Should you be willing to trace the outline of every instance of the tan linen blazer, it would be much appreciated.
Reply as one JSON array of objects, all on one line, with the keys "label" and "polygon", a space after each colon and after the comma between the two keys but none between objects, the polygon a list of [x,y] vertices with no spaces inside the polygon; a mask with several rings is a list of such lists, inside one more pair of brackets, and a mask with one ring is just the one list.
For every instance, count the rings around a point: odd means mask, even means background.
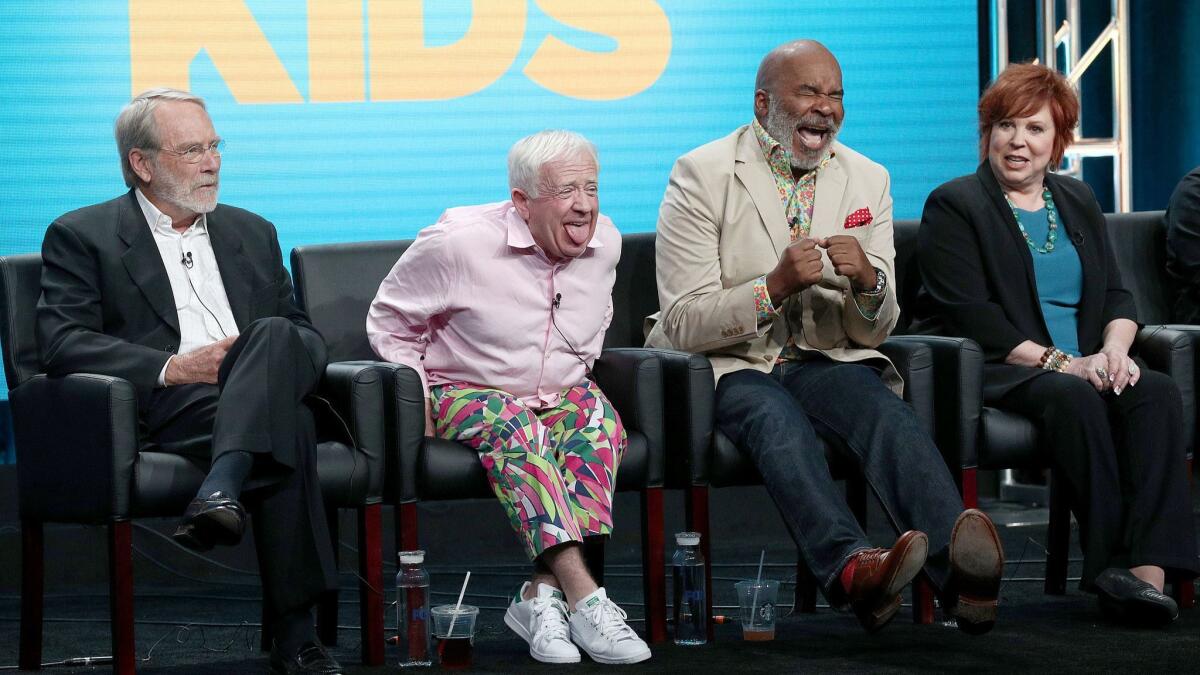
[{"label": "tan linen blazer", "polygon": [[[768,165],[750,125],[687,153],[675,163],[661,206],[657,229],[656,260],[660,312],[647,318],[647,345],[707,354],[717,376],[747,368],[770,372],[789,335],[790,324],[799,349],[821,352],[833,360],[847,362],[874,360],[884,366],[883,381],[899,395],[904,385],[891,363],[875,349],[895,326],[899,312],[894,285],[893,206],[886,169],[840,143],[833,144],[834,156],[817,178],[811,234],[815,239],[844,233],[858,239],[870,261],[887,275],[886,297],[874,321],[863,318],[854,301],[849,280],[837,275],[823,250],[824,273],[821,282],[784,300],[781,318],[758,327],[753,292],[753,280],[773,270],[791,239],[784,209]],[[847,216],[863,208],[869,209],[873,219],[868,225],[846,228]]]}]

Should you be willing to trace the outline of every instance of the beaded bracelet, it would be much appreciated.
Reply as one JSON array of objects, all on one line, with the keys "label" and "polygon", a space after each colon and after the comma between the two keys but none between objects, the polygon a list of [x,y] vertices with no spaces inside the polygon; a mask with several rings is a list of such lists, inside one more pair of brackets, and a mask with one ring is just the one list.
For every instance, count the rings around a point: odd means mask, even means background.
[{"label": "beaded bracelet", "polygon": [[1052,346],[1046,349],[1039,361],[1039,368],[1060,372],[1065,372],[1067,366],[1072,360],[1072,356]]}]

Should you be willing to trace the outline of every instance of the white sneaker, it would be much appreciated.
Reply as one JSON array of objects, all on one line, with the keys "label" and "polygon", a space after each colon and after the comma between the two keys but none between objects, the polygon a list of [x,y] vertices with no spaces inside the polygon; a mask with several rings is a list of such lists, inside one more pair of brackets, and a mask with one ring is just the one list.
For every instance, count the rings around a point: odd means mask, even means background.
[{"label": "white sneaker", "polygon": [[626,613],[608,598],[604,588],[600,588],[592,594],[580,600],[570,618],[570,632],[572,641],[588,653],[594,661],[606,664],[629,664],[650,659],[651,653],[646,643],[625,623]]},{"label": "white sneaker", "polygon": [[570,631],[567,621],[568,609],[561,591],[545,584],[539,584],[537,595],[529,600],[522,600],[529,585],[528,580],[522,586],[508,608],[504,618],[505,624],[529,644],[529,653],[537,661],[556,664],[576,663],[581,660],[580,653],[570,639]]}]

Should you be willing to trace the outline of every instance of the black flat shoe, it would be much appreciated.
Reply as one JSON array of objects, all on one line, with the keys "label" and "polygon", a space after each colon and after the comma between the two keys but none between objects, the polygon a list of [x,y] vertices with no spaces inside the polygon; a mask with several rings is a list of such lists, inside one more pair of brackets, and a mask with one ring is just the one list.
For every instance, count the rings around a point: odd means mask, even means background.
[{"label": "black flat shoe", "polygon": [[180,544],[192,550],[205,551],[212,549],[216,545],[235,545],[240,541],[245,528],[246,516],[245,510],[239,502],[218,491],[205,498],[195,498],[188,506],[179,525],[173,535],[173,539]]},{"label": "black flat shoe", "polygon": [[1162,626],[1174,621],[1179,615],[1178,606],[1172,598],[1158,591],[1150,584],[1139,579],[1126,569],[1118,568],[1107,568],[1096,577],[1095,584],[1099,597],[1099,605],[1104,614],[1115,620],[1142,626]]},{"label": "black flat shoe", "polygon": [[299,649],[296,654],[290,657],[285,657],[281,652],[277,644],[273,646],[270,657],[270,670],[273,675],[310,674],[329,675],[341,675],[343,671],[339,663],[317,642],[305,642]]}]

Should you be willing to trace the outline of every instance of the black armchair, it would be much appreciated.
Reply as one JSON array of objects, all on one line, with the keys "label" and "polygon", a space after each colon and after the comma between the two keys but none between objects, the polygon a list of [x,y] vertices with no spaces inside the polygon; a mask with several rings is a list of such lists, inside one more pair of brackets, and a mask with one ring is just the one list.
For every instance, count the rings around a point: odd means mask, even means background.
[{"label": "black armchair", "polygon": [[[132,558],[132,519],[144,517],[179,517],[205,477],[204,470],[180,456],[140,450],[137,399],[132,383],[113,377],[85,373],[51,378],[41,373],[34,327],[36,303],[40,294],[41,258],[36,254],[0,257],[0,332],[14,424],[22,537],[22,567],[20,668],[41,668],[43,580],[43,524],[49,522],[107,525],[114,671],[135,672]],[[357,509],[361,536],[378,549],[383,461],[383,393],[379,375],[372,369],[333,365],[326,371],[322,392],[347,423],[357,445],[326,441],[318,445],[318,470],[325,499],[330,508],[345,507]],[[360,559],[363,662],[374,665],[383,663],[381,571],[378,557]],[[321,637],[336,635],[336,596],[321,601]],[[264,644],[270,642],[264,624]]]},{"label": "black armchair", "polygon": [[[381,282],[411,241],[388,241],[298,247],[291,254],[298,303],[326,338],[330,362],[374,363],[385,375],[385,386],[388,393],[386,502],[398,508],[394,550],[416,549],[418,540],[417,501],[493,497],[477,453],[457,443],[424,436],[424,393],[417,373],[406,366],[378,362],[365,333],[365,316]],[[621,416],[630,441],[617,475],[617,491],[638,491],[641,497],[643,576],[648,638],[653,643],[666,638],[662,497],[663,475],[662,383],[659,361],[651,350],[607,348],[592,368],[597,381]],[[585,544],[585,556],[596,582],[603,584],[603,538],[590,538]]]},{"label": "black armchair", "polygon": [[[1127,214],[1106,216],[1125,284],[1133,293],[1140,317],[1147,324],[1136,336],[1134,350],[1151,368],[1170,375],[1180,387],[1184,403],[1184,419],[1195,419],[1194,388],[1195,371],[1192,338],[1175,326],[1152,325],[1165,320],[1170,306],[1166,299],[1165,230],[1161,227],[1162,213],[1153,214]],[[962,383],[964,393],[975,387],[974,399],[963,397],[961,404],[963,418],[971,418],[971,407],[975,406],[978,435],[971,442],[974,446],[975,467],[986,470],[1050,468],[1045,454],[1039,451],[1037,429],[1029,418],[983,405],[981,397],[982,375],[976,384]],[[1066,592],[1070,525],[1070,504],[1067,497],[1068,491],[1055,472],[1050,471],[1050,480],[1045,593],[1058,595]],[[902,256],[907,261],[900,299],[902,307],[912,306],[920,286],[920,270],[914,259],[919,221],[897,221],[894,226],[898,265]],[[1174,585],[1174,594],[1182,607],[1192,606],[1192,583]],[[1185,428],[1185,440],[1190,450],[1194,429]],[[902,317],[902,324],[907,326],[907,317]],[[963,434],[964,444],[971,437]]]},{"label": "black armchair", "polygon": [[[666,487],[684,490],[687,526],[701,533],[703,554],[711,560],[708,496],[709,488],[762,484],[761,477],[750,460],[723,434],[713,429],[714,376],[707,357],[669,350],[655,350],[663,364],[664,385],[673,395],[666,400],[664,414],[671,432],[666,441]],[[971,402],[972,391],[977,402],[981,353],[970,341],[920,336],[902,336],[888,339],[880,349],[893,361],[906,383],[906,399],[935,438],[963,492],[966,505],[975,506],[974,439],[976,411]],[[655,269],[655,233],[625,235],[614,293],[615,313],[605,342],[609,347],[644,343],[644,318],[659,310]],[[823,443],[834,477],[846,481],[848,503],[860,522],[865,521],[868,487],[855,465]],[[795,606],[802,611],[815,610],[817,585],[802,560],[798,560]],[[933,617],[932,592],[925,582],[914,585],[914,621],[929,623]]]}]

